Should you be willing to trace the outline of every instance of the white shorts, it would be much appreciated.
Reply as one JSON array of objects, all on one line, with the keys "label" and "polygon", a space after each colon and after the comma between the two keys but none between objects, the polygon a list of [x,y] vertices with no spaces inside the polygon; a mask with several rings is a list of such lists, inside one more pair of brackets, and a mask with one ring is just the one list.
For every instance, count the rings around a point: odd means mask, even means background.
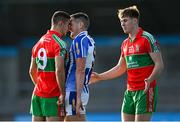
[{"label": "white shorts", "polygon": [[[75,111],[76,105],[76,92],[74,91],[70,91],[72,92],[66,92],[65,103],[66,110],[66,114],[67,116],[70,115],[76,115],[76,109]],[[82,92],[81,97],[82,102],[83,110],[81,108],[80,113],[81,114],[86,114],[86,106],[88,102],[89,98],[89,94],[87,93],[83,93]]]}]

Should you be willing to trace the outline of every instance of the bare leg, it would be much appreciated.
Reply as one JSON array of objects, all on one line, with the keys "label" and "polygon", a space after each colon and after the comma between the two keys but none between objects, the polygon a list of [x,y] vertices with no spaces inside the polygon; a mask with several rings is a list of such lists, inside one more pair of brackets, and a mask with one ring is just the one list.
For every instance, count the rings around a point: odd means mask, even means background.
[{"label": "bare leg", "polygon": [[83,115],[77,116],[72,115],[66,116],[64,121],[66,122],[73,121],[78,121],[85,122],[86,120],[86,115],[82,114]]},{"label": "bare leg", "polygon": [[122,121],[123,122],[131,121],[135,121],[135,115],[131,114],[122,113],[121,115]]},{"label": "bare leg", "polygon": [[139,114],[135,115],[135,121],[150,121],[151,119],[152,114],[147,114],[149,113],[145,114]]},{"label": "bare leg", "polygon": [[36,116],[32,116],[32,122],[45,121],[45,117]]},{"label": "bare leg", "polygon": [[58,121],[63,122],[64,121],[64,117],[46,117],[46,121],[50,122],[53,121]]}]

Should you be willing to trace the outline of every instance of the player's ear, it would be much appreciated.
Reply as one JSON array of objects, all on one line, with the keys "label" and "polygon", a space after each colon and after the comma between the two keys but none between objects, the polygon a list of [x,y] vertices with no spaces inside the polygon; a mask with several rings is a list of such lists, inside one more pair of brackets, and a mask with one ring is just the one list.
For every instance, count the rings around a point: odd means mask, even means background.
[{"label": "player's ear", "polygon": [[63,25],[63,21],[59,21],[58,24],[59,27],[62,27]]},{"label": "player's ear", "polygon": [[79,24],[80,28],[84,28],[84,23],[83,22],[79,22]]},{"label": "player's ear", "polygon": [[138,23],[138,19],[137,18],[133,18],[133,22],[136,23]]}]

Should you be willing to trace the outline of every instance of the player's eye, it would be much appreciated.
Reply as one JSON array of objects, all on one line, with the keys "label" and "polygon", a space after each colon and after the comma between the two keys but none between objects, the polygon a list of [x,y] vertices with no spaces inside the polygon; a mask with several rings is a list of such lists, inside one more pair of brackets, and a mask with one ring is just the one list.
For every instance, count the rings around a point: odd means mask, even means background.
[{"label": "player's eye", "polygon": [[121,23],[129,21],[126,19],[122,19],[124,20],[120,20]]}]

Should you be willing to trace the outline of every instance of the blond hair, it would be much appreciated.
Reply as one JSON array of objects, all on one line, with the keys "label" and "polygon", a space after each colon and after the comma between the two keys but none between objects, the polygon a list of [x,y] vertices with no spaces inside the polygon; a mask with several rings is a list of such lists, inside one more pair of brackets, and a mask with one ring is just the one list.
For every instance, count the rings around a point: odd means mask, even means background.
[{"label": "blond hair", "polygon": [[122,9],[119,9],[118,11],[118,15],[119,19],[123,18],[124,17],[128,17],[135,18],[139,19],[140,14],[138,8],[137,10],[137,6],[135,5]]}]

